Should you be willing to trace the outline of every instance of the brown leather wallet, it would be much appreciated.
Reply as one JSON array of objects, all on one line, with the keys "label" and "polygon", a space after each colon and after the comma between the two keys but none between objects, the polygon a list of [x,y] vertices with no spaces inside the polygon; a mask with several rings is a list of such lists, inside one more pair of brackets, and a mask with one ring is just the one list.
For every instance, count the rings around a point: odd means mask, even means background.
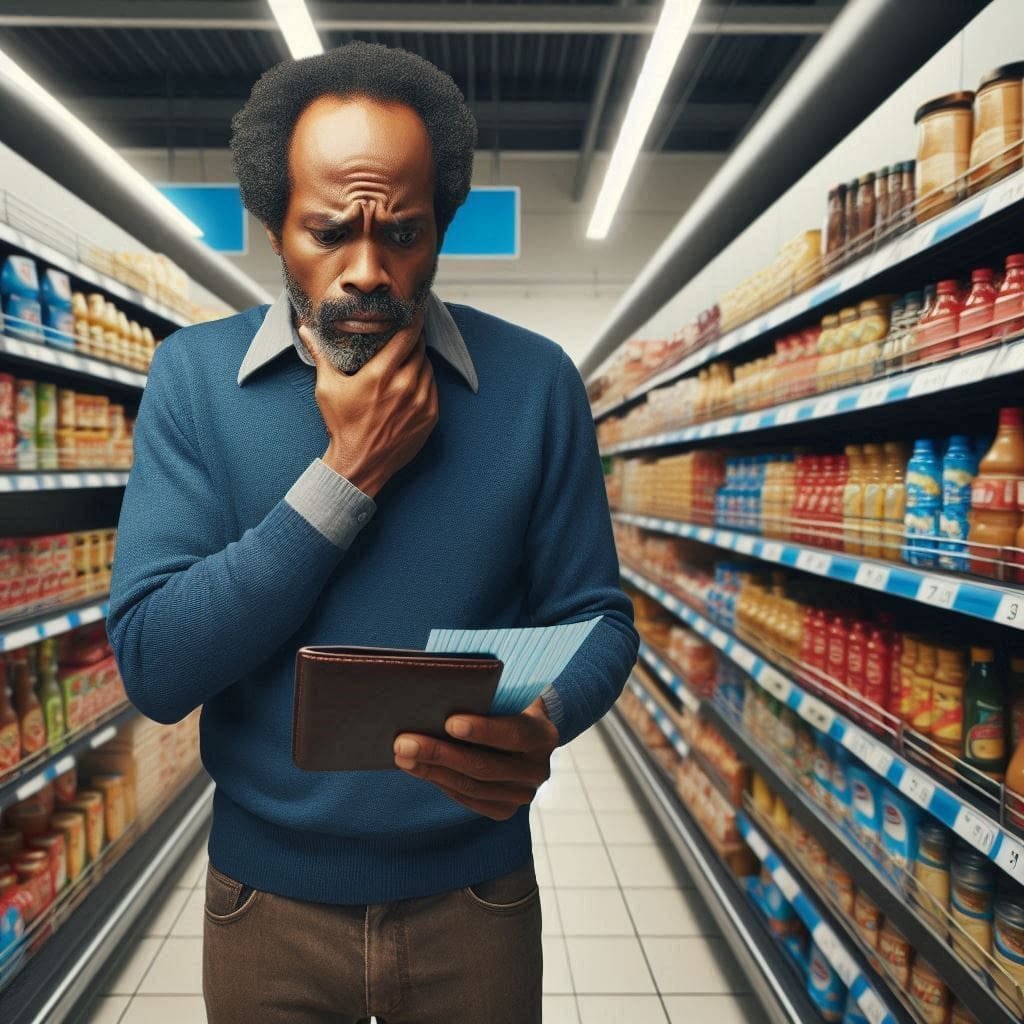
[{"label": "brown leather wallet", "polygon": [[504,664],[489,654],[442,654],[413,650],[347,646],[307,646],[297,651],[293,727],[293,760],[297,767],[310,771],[395,770],[393,744],[397,733],[411,731],[456,741],[444,732],[444,722],[453,713],[487,714],[491,706]]}]

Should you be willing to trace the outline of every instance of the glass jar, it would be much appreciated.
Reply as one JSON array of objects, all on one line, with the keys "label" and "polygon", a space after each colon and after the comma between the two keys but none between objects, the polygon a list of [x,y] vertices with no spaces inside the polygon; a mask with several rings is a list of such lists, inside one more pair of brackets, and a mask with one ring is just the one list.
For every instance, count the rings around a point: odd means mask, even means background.
[{"label": "glass jar", "polygon": [[828,202],[828,220],[826,232],[826,254],[830,256],[841,249],[845,243],[845,213],[846,187],[843,183],[835,186],[829,191]]},{"label": "glass jar", "polygon": [[969,167],[973,128],[973,107],[975,96],[971,91],[960,91],[936,98],[921,106],[915,114],[914,121],[918,128],[918,145],[915,184],[917,198],[916,215],[919,224],[952,207],[965,191],[965,184],[962,180]]},{"label": "glass jar", "polygon": [[873,236],[876,219],[876,202],[875,185],[876,177],[874,173],[867,173],[859,179],[857,208],[858,216],[858,236],[861,246],[866,245]]},{"label": "glass jar", "polygon": [[972,193],[1022,168],[1022,88],[1024,84],[1024,62],[1018,62],[997,68],[982,77],[975,99],[974,127],[970,158],[969,188]]}]

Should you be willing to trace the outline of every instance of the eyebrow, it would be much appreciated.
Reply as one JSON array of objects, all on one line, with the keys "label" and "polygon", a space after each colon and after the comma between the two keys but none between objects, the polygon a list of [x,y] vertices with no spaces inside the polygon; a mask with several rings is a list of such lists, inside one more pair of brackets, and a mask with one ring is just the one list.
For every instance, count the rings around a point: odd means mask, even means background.
[{"label": "eyebrow", "polygon": [[[304,218],[305,225],[327,229],[348,227],[362,220],[362,216],[359,212],[346,217],[322,212],[316,212],[308,215]],[[420,224],[428,217],[427,213],[417,211],[405,215],[392,217],[388,216],[379,218],[385,226],[401,228]]]}]

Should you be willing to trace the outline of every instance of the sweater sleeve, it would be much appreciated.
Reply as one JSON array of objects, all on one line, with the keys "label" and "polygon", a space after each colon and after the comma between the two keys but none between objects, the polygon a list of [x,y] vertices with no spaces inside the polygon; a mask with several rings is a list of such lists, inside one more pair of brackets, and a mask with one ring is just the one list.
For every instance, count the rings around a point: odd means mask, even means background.
[{"label": "sweater sleeve", "polygon": [[[305,620],[348,544],[373,512],[372,500],[318,461],[314,462],[258,525],[236,539],[227,536],[219,512],[222,496],[217,493],[197,443],[184,392],[188,378],[170,345],[161,346],[153,363],[135,427],[133,464],[120,515],[107,628],[129,698],[147,716],[164,724],[177,721],[271,657]],[[312,515],[318,492],[334,507]]]},{"label": "sweater sleeve", "polygon": [[527,535],[527,563],[530,576],[529,607],[536,625],[551,625],[602,617],[544,697],[545,706],[559,733],[561,743],[566,744],[605,715],[620,694],[637,657],[639,638],[633,624],[632,604],[619,585],[619,568],[595,430],[585,387],[576,368],[563,351],[552,386],[546,415],[544,459],[541,483]]}]

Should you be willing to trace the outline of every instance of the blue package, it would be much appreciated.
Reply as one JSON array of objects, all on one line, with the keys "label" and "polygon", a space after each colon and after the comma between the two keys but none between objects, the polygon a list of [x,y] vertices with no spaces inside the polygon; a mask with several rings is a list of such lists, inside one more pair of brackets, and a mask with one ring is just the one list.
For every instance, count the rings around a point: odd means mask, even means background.
[{"label": "blue package", "polygon": [[854,836],[877,864],[878,860],[877,853],[881,843],[882,813],[881,791],[883,784],[874,773],[854,761],[850,761],[847,766],[847,779],[850,792],[850,805],[851,809],[850,826]]},{"label": "blue package", "polygon": [[833,806],[832,778],[833,770],[834,743],[826,736],[816,731],[815,736],[816,743],[813,760],[813,790],[815,799],[823,807],[830,810]]},{"label": "blue package", "polygon": [[40,301],[38,277],[34,261],[28,257],[12,255],[6,259],[0,275],[0,299],[3,303],[5,332],[11,336],[31,340],[41,340],[43,336],[42,323],[42,309]]},{"label": "blue package", "polygon": [[55,309],[72,310],[72,292],[69,275],[54,268],[48,268],[44,275],[40,290],[40,298],[45,308],[49,310]]},{"label": "blue package", "polygon": [[906,543],[903,549],[904,560],[911,565],[919,567],[931,567],[936,564],[940,541],[936,540],[940,534],[941,508],[937,501],[928,505],[920,498],[919,503],[914,509],[907,505],[904,523]]},{"label": "blue package", "polygon": [[913,862],[917,859],[918,849],[918,824],[921,812],[919,808],[889,786],[883,790],[882,803],[883,822],[882,831],[882,844],[890,863],[886,866],[892,875],[898,879],[905,873],[913,870]]},{"label": "blue package", "polygon": [[53,346],[70,351],[74,350],[76,346],[75,341],[74,317],[71,311],[52,308],[44,310],[43,318],[44,340]]},{"label": "blue package", "polygon": [[841,1024],[847,995],[847,988],[837,973],[816,944],[812,943],[807,974],[807,987],[809,996],[821,1014],[822,1020],[834,1024]]}]

